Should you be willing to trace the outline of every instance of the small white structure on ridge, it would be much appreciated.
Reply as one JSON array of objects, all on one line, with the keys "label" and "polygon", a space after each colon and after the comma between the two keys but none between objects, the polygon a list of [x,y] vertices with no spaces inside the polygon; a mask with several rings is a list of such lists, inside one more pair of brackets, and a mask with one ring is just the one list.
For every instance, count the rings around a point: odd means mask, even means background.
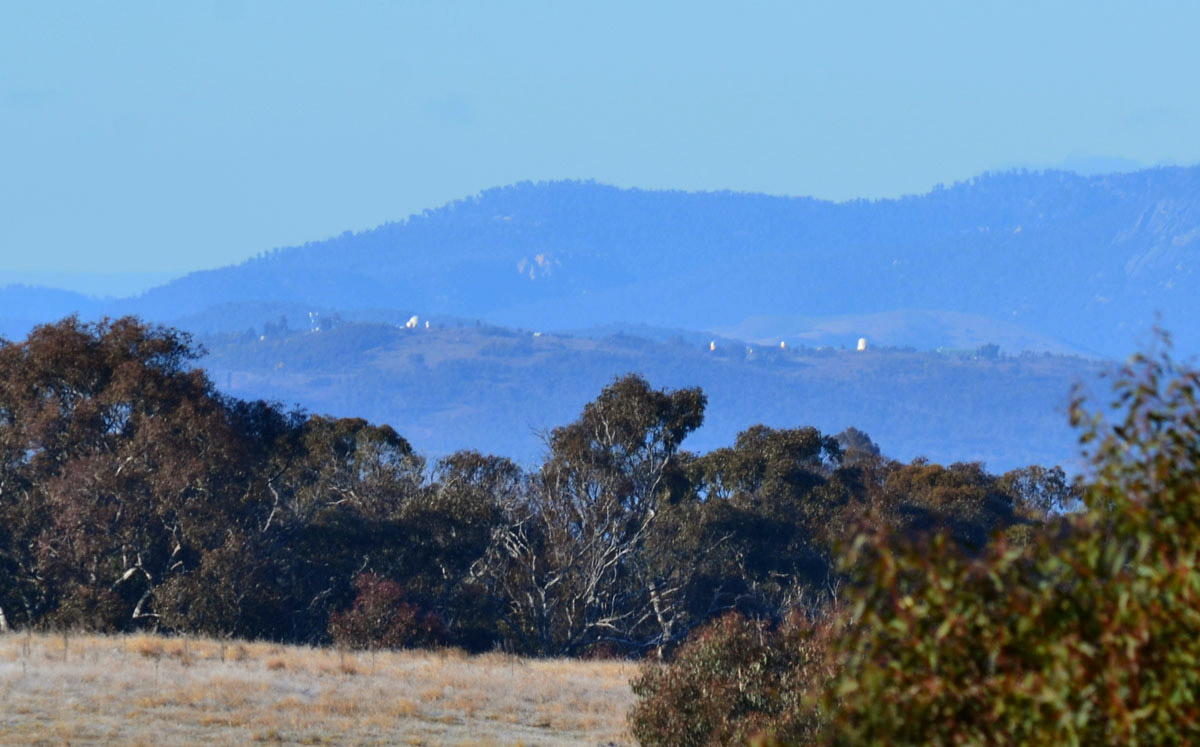
[{"label": "small white structure on ridge", "polygon": [[715,351],[716,349],[716,342],[711,340],[709,350],[711,351]]},{"label": "small white structure on ridge", "polygon": [[867,348],[867,339],[864,337],[858,339],[857,346],[857,351],[865,351]]},{"label": "small white structure on ridge", "polygon": [[408,321],[405,326],[409,329],[413,329],[417,327],[419,321],[417,315],[413,315]]},{"label": "small white structure on ridge", "polygon": [[785,350],[786,348],[786,342],[784,341],[780,341],[779,346],[781,350]]}]

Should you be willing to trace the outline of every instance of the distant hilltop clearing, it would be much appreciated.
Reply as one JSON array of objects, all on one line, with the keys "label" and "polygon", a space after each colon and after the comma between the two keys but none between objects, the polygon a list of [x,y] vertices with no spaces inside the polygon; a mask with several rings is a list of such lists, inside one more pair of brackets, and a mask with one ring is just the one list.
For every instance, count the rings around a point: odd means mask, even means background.
[{"label": "distant hilltop clearing", "polygon": [[267,253],[239,265],[188,275],[131,299],[102,304],[71,294],[17,288],[0,291],[0,330],[9,334],[77,309],[86,315],[132,313],[162,321],[199,318],[222,304],[295,304],[326,311],[379,310],[460,317],[547,331],[593,327],[615,322],[716,332],[753,341],[786,339],[822,344],[833,335],[852,348],[860,336],[875,344],[927,349],[996,343],[1005,348],[1121,357],[1144,340],[1157,312],[1185,351],[1200,351],[1200,277],[1200,167],[1176,167],[1088,177],[1064,172],[1012,172],[986,175],[915,197],[842,203],[751,194],[624,190],[589,182],[526,183],[492,190],[375,229]]}]

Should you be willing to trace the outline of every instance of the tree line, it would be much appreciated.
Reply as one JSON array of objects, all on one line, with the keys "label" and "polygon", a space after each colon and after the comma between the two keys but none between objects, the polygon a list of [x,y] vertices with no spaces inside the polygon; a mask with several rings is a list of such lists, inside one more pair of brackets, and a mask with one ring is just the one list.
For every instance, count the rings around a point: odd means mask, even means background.
[{"label": "tree line", "polygon": [[1090,466],[1068,512],[1056,511],[1017,532],[1001,531],[973,552],[946,527],[914,535],[884,523],[864,523],[840,560],[847,579],[842,593],[818,610],[794,609],[780,621],[728,613],[687,639],[667,666],[646,663],[632,686],[639,699],[630,716],[631,731],[643,745],[794,744],[1193,744],[1200,740],[1200,379],[1200,370],[1172,359],[1169,337],[1162,336],[1156,348],[1116,371],[1112,400],[1097,405],[1076,397],[1071,416]]},{"label": "tree line", "polygon": [[936,531],[968,558],[987,552],[995,535],[1023,543],[1056,511],[1079,503],[1080,489],[1058,469],[1031,467],[995,476],[977,464],[898,463],[883,456],[868,436],[851,428],[833,437],[811,428],[747,428],[731,446],[697,455],[682,446],[703,420],[707,397],[698,389],[657,390],[636,374],[615,379],[571,422],[545,434],[545,458],[529,469],[503,457],[463,451],[429,463],[393,428],[356,419],[309,415],[274,403],[225,397],[195,364],[201,351],[186,333],[127,317],[87,324],[73,318],[35,328],[25,340],[0,346],[0,629],[37,628],[127,631],[135,629],[373,647],[453,645],[471,650],[502,649],[533,655],[667,655],[695,629],[731,612],[769,624],[829,607],[854,578],[838,560],[842,548],[867,525],[912,538]]}]

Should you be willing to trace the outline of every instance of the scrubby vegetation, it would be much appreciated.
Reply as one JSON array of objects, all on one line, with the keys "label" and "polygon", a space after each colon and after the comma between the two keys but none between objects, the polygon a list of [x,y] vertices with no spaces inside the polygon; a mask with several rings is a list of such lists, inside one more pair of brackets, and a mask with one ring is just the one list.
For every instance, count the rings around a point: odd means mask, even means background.
[{"label": "scrubby vegetation", "polygon": [[[975,552],[946,528],[913,534],[880,521],[857,535],[842,562],[849,579],[834,601],[809,620],[773,627],[737,617],[725,618],[684,646],[670,666],[648,665],[634,685],[642,699],[630,716],[635,735],[645,744],[721,744],[734,735],[789,742],[983,744],[1188,744],[1200,738],[1200,668],[1200,522],[1200,373],[1171,360],[1168,347],[1151,357],[1137,357],[1117,377],[1112,407],[1092,414],[1077,400],[1072,417],[1081,427],[1093,466],[1077,512],[1055,511],[1024,531],[1003,533]],[[702,729],[684,730],[684,723],[703,723]]]},{"label": "scrubby vegetation", "polygon": [[943,527],[963,550],[977,554],[994,531],[1020,533],[1039,517],[1039,502],[1071,491],[1060,471],[1025,470],[994,477],[975,464],[894,463],[857,430],[832,437],[811,428],[750,428],[731,447],[694,455],[680,445],[702,423],[707,398],[699,389],[656,390],[637,375],[614,380],[574,421],[548,433],[544,463],[529,471],[504,458],[462,451],[430,465],[390,426],[284,411],[278,405],[223,397],[193,364],[198,352],[185,334],[127,318],[90,325],[73,319],[37,328],[25,341],[0,348],[0,626],[14,628],[158,631],[314,643],[336,640],[362,648],[447,644],[541,655],[665,655],[697,627],[730,610],[769,621],[829,596],[846,577],[834,564],[836,546],[868,515],[903,535]]},{"label": "scrubby vegetation", "polygon": [[463,451],[430,465],[391,427],[300,413],[222,396],[192,363],[197,352],[185,334],[124,319],[92,325],[69,319],[0,348],[0,626],[4,629],[165,633],[337,645],[344,652],[451,646],[549,657],[643,657],[630,728],[642,744],[720,744],[757,739],[787,743],[1170,743],[1200,739],[1200,581],[1200,373],[1171,359],[1168,340],[1154,355],[1137,357],[1117,375],[1112,406],[1095,411],[1079,398],[1071,410],[1091,464],[1085,479],[1073,483],[1057,468],[1030,467],[995,476],[976,464],[897,463],[855,428],[833,436],[809,428],[748,428],[731,446],[696,455],[681,447],[704,418],[706,396],[698,389],[657,390],[637,375],[614,380],[574,421],[547,433],[545,459],[533,470],[499,457]]}]

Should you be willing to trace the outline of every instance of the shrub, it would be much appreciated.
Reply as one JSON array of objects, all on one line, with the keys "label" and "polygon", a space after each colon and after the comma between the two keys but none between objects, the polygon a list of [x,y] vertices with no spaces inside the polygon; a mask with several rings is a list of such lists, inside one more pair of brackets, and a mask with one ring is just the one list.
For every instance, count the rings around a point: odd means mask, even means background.
[{"label": "shrub", "polygon": [[1078,400],[1073,409],[1073,421],[1085,427],[1083,440],[1093,462],[1083,512],[1047,524],[1026,548],[995,541],[980,558],[965,558],[940,537],[932,547],[863,536],[856,546],[859,585],[852,594],[852,627],[835,648],[842,669],[827,688],[826,705],[835,713],[830,740],[839,743],[1035,743],[1039,744],[1190,743],[1200,740],[1200,465],[1200,373],[1177,365],[1166,355],[1137,357],[1118,377],[1112,409],[1117,422],[1086,413]]},{"label": "shrub", "polygon": [[357,594],[350,608],[330,617],[329,631],[335,643],[357,649],[392,649],[439,645],[445,641],[445,627],[436,615],[407,600],[405,592],[399,584],[366,573],[357,576],[354,583]]},{"label": "shrub", "polygon": [[732,744],[758,734],[764,740],[837,744],[1175,744],[1200,742],[1200,372],[1177,364],[1165,353],[1136,357],[1117,377],[1109,416],[1089,414],[1078,399],[1071,410],[1091,465],[1079,512],[1048,516],[1015,542],[1002,533],[979,550],[964,549],[947,530],[920,538],[878,530],[858,536],[843,563],[850,578],[838,610],[821,627],[786,625],[777,630],[729,616],[685,644],[669,667],[648,666],[633,685],[640,700],[630,715],[633,734],[645,744]]},{"label": "shrub", "polygon": [[806,741],[815,733],[819,720],[809,684],[824,682],[821,673],[826,665],[824,629],[796,613],[778,628],[731,612],[697,633],[682,646],[669,666],[647,661],[632,686],[639,700],[628,716],[632,732],[640,744],[677,746],[739,744],[756,737]]},{"label": "shrub", "polygon": [[112,632],[119,629],[128,614],[127,605],[113,592],[106,589],[96,589],[79,584],[72,587],[62,598],[57,609],[43,620],[42,627],[53,630],[88,630],[102,632]]}]

